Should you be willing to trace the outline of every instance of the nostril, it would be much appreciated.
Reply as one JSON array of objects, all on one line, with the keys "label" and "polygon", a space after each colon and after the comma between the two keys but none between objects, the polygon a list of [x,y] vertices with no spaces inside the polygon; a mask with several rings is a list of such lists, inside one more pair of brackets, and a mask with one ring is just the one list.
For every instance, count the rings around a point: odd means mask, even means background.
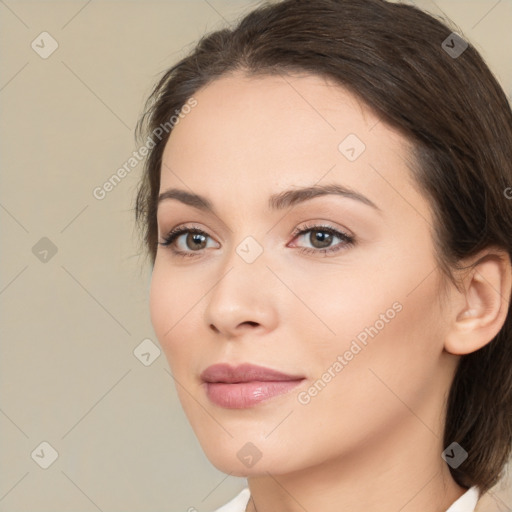
[{"label": "nostril", "polygon": [[[238,327],[245,327],[243,326],[252,327],[258,327],[260,324],[258,322],[252,321],[246,321],[239,324],[238,323]],[[217,328],[214,324],[210,324],[209,327],[214,333],[218,334],[222,332],[221,329]]]}]

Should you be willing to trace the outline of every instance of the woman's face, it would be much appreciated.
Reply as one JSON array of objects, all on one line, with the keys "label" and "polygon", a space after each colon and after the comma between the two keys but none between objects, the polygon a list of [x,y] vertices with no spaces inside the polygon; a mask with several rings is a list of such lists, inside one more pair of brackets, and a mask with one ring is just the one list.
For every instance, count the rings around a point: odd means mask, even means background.
[{"label": "woman's face", "polygon": [[[441,277],[436,265],[431,234],[432,218],[428,203],[413,185],[407,164],[409,152],[406,140],[380,120],[345,90],[316,76],[271,76],[251,78],[239,73],[218,79],[196,94],[197,105],[174,127],[163,156],[160,194],[174,189],[201,196],[212,208],[208,211],[200,201],[184,203],[171,193],[161,200],[158,209],[159,243],[175,228],[199,229],[206,234],[186,233],[177,236],[171,245],[158,247],[150,291],[151,318],[157,336],[169,362],[183,408],[209,460],[221,470],[235,475],[276,474],[294,471],[340,457],[398,453],[402,448],[413,454],[418,442],[436,448],[442,439],[443,399],[452,379],[456,357],[442,350],[448,323],[444,321],[439,292]],[[201,372],[219,362],[235,367],[247,363],[272,369],[302,379],[287,383],[205,384]],[[346,194],[296,194],[292,192],[311,187],[330,187]],[[277,394],[259,402],[271,390]]]}]

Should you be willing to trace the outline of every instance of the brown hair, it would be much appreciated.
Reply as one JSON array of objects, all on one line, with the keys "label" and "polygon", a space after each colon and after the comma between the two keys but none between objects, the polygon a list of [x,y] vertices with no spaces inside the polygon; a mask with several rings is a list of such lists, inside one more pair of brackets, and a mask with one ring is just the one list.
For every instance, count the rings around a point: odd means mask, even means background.
[{"label": "brown hair", "polygon": [[[445,24],[415,7],[378,0],[286,0],[272,5],[263,5],[246,15],[234,29],[223,29],[203,37],[192,52],[168,70],[153,89],[137,127],[137,135],[152,135],[202,87],[219,77],[235,70],[245,71],[249,75],[306,72],[332,79],[355,95],[378,114],[383,121],[400,130],[413,144],[414,165],[412,171],[418,186],[430,201],[436,219],[433,234],[440,269],[453,281],[453,271],[461,259],[473,256],[488,246],[497,246],[510,256],[512,252],[512,209],[504,191],[512,185],[512,112],[505,94],[479,54],[471,44],[459,55],[449,49],[463,50],[466,42],[455,38]],[[512,441],[512,315],[510,307],[505,323],[495,339],[476,352],[461,356],[448,399],[444,439],[444,447],[456,441],[468,452],[468,458],[456,469],[450,468],[454,479],[463,487],[478,485],[483,493],[498,481],[510,454]],[[143,240],[154,264],[158,240],[156,214],[163,151],[170,133],[170,129],[149,152],[136,200],[136,218],[143,231]]]}]

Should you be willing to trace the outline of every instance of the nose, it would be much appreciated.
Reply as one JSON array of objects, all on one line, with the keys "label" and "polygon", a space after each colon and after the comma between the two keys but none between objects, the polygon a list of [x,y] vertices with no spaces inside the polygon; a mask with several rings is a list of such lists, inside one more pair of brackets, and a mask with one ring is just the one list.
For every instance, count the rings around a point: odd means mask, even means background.
[{"label": "nose", "polygon": [[244,333],[256,331],[266,332],[275,329],[277,322],[277,305],[279,301],[278,281],[266,265],[266,260],[263,253],[256,261],[249,263],[245,261],[234,251],[223,269],[222,273],[207,298],[207,305],[205,311],[205,320],[209,328],[216,333],[230,339],[238,337]]}]

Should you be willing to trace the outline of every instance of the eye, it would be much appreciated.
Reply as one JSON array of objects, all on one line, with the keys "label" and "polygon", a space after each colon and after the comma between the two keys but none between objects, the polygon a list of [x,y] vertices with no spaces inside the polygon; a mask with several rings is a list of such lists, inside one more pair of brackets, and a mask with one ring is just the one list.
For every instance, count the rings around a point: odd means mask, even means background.
[{"label": "eye", "polygon": [[[300,248],[301,253],[312,254],[323,253],[321,254],[333,253],[355,244],[355,237],[335,229],[329,226],[315,225],[311,226],[306,226],[294,232],[294,238],[305,238],[313,247],[304,247]],[[337,237],[340,241],[337,245],[332,245],[333,242]]]},{"label": "eye", "polygon": [[[301,229],[297,229],[293,234],[294,240],[304,238],[311,243],[312,247],[299,247],[300,253],[316,254],[320,253],[324,254],[329,253],[333,253],[355,244],[355,237],[331,227],[332,226],[315,225],[311,226],[305,226]],[[196,226],[189,227],[185,226],[179,226],[168,233],[163,242],[159,242],[159,245],[170,248],[175,255],[184,257],[199,256],[203,250],[208,248],[207,240],[212,238],[207,233]],[[336,245],[332,245],[336,238],[340,240]]]},{"label": "eye", "polygon": [[[197,227],[191,227],[179,226],[171,231],[165,238],[163,242],[159,242],[159,245],[166,247],[170,247],[175,254],[182,256],[193,256],[207,247],[206,242],[209,237],[207,233]],[[174,246],[179,246],[180,240],[184,244],[185,248],[177,248]]]}]

